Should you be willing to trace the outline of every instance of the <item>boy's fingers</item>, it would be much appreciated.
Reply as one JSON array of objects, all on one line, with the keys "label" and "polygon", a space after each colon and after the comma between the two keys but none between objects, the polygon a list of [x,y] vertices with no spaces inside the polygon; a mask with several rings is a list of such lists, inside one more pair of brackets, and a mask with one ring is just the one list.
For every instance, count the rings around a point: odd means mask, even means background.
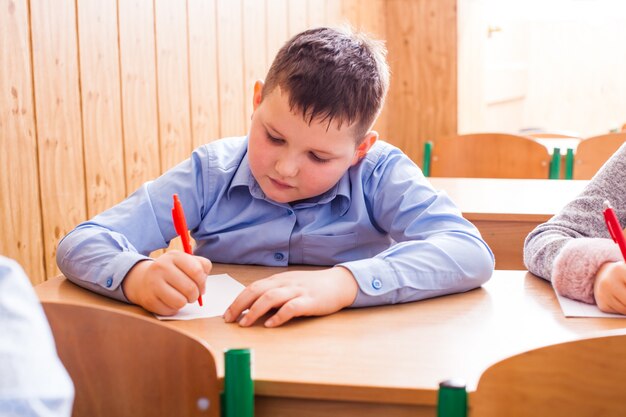
[{"label": "boy's fingers", "polygon": [[209,260],[203,257],[204,261],[199,257],[182,253],[174,258],[174,265],[179,269],[178,273],[173,273],[171,279],[167,281],[185,296],[190,303],[196,300],[204,290],[207,276],[206,269],[210,270],[212,266]]},{"label": "boy's fingers", "polygon": [[206,275],[209,275],[212,270],[212,262],[208,259],[204,257],[200,256],[196,256],[196,257],[201,263],[203,267],[204,271]]},{"label": "boy's fingers", "polygon": [[240,320],[239,324],[242,326],[249,326],[255,323],[258,318],[265,314],[271,309],[281,307],[296,296],[296,295],[292,289],[285,287],[271,289],[259,296],[249,309],[248,313]]},{"label": "boy's fingers", "polygon": [[273,286],[269,279],[262,279],[251,284],[244,289],[236,298],[226,311],[224,315],[225,322],[233,322],[240,316],[243,311],[247,309],[263,294]]},{"label": "boy's fingers", "polygon": [[156,300],[153,300],[155,307],[159,310],[151,310],[160,314],[167,315],[175,314],[179,310],[187,304],[187,299],[180,291],[167,282],[163,282],[156,292],[155,295]]},{"label": "boy's fingers", "polygon": [[307,315],[307,303],[304,297],[297,297],[288,301],[270,318],[263,324],[267,327],[276,327],[281,325],[292,319],[292,318],[304,315]]}]

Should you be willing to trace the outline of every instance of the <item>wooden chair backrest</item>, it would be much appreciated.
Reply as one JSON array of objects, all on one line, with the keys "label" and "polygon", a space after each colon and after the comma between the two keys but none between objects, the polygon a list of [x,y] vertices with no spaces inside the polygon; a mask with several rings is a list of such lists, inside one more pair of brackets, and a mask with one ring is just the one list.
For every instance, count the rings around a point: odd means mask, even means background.
[{"label": "wooden chair backrest", "polygon": [[626,132],[619,132],[602,135],[589,138],[583,140],[579,143],[574,156],[574,166],[573,179],[591,179],[605,162],[613,155],[622,144],[626,142]]},{"label": "wooden chair backrest", "polygon": [[202,416],[220,417],[219,393],[220,389],[214,358],[207,345],[202,341],[148,318],[126,312],[99,307],[48,302],[42,303],[53,332],[59,356],[72,378],[75,388],[73,416],[107,417],[118,416]]},{"label": "wooden chair backrest", "polygon": [[626,334],[614,334],[553,345],[529,351],[503,360],[490,367],[481,375],[476,392],[469,395],[469,417],[508,417],[565,416],[569,417],[592,416],[626,416],[626,385],[623,380],[626,373]]},{"label": "wooden chair backrest", "polygon": [[510,134],[490,133],[481,133],[442,138],[436,140],[433,147],[430,170],[431,177],[465,177],[488,178],[532,178],[545,179],[549,178],[550,155],[547,149],[542,145],[530,138]]}]

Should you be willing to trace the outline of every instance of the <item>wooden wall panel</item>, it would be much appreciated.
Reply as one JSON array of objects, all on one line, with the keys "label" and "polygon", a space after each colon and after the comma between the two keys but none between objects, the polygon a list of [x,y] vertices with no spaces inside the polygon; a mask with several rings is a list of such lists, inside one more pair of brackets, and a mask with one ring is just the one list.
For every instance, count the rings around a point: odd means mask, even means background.
[{"label": "wooden wall panel", "polygon": [[75,2],[68,0],[33,0],[30,5],[34,76],[34,87],[38,143],[39,173],[41,196],[46,273],[48,277],[58,274],[56,263],[56,248],[60,239],[80,222],[86,219],[85,174],[84,170],[78,64]]},{"label": "wooden wall panel", "polygon": [[82,122],[84,146],[85,168],[85,179],[87,195],[87,216],[91,217],[121,201],[126,195],[121,113],[117,13],[117,6],[114,1],[84,0],[77,3],[79,52],[82,108]]},{"label": "wooden wall panel", "polygon": [[191,109],[193,148],[220,138],[219,81],[217,59],[217,9],[215,0],[188,0],[189,38],[189,50]]},{"label": "wooden wall panel", "polygon": [[[359,26],[361,30],[369,34],[376,39],[386,42],[387,35],[386,12],[386,0],[369,0],[366,2],[360,2],[358,12],[359,22]],[[388,140],[389,134],[387,124],[387,106],[385,105],[373,128],[380,134],[381,139]]]},{"label": "wooden wall panel", "polygon": [[220,77],[220,106],[221,132],[223,136],[236,136],[245,135],[245,131],[244,78],[242,19],[242,0],[218,0],[217,7],[218,25],[218,65]]},{"label": "wooden wall panel", "polygon": [[158,109],[160,141],[161,170],[166,171],[190,156],[192,148],[190,117],[190,106],[187,25],[187,5],[185,1],[155,0],[155,26],[158,100]]},{"label": "wooden wall panel", "polygon": [[341,1],[335,0],[326,0],[325,3],[326,10],[325,25],[333,27],[336,27],[344,23],[344,19],[342,13]]},{"label": "wooden wall panel", "polygon": [[277,53],[289,37],[288,32],[288,17],[287,0],[267,0],[267,10],[266,14],[267,24],[267,54],[268,70],[271,65]]},{"label": "wooden wall panel", "polygon": [[422,164],[423,143],[428,140],[434,140],[438,137],[456,133],[457,128],[456,15],[456,0],[387,0],[387,26],[395,30],[387,30],[387,35],[389,54],[388,58],[392,72],[392,81],[388,101],[387,124],[388,140],[401,148],[418,164]]},{"label": "wooden wall panel", "polygon": [[12,258],[21,264],[33,283],[45,281],[44,258],[42,235],[42,226],[37,159],[37,149],[32,84],[32,76],[28,5],[26,1],[0,0],[0,72],[0,150],[0,166],[4,170],[0,176],[0,221],[2,232],[0,239],[0,255]]},{"label": "wooden wall panel", "polygon": [[264,80],[270,65],[267,60],[267,29],[265,15],[267,6],[265,0],[243,0],[243,50],[244,72],[244,83],[243,87],[244,97],[244,107],[245,133],[249,132],[253,107],[253,97],[254,83],[258,80]]},{"label": "wooden wall panel", "polygon": [[295,35],[309,28],[307,17],[307,0],[288,0],[288,17],[287,21],[288,39]]},{"label": "wooden wall panel", "polygon": [[327,2],[319,0],[307,0],[307,10],[306,14],[307,16],[308,28],[314,28],[328,25],[327,14]]},{"label": "wooden wall panel", "polygon": [[160,173],[159,129],[157,109],[157,96],[153,0],[119,1],[119,48],[120,52],[121,96],[124,142],[126,183],[127,194],[130,194],[146,181],[157,177]]}]

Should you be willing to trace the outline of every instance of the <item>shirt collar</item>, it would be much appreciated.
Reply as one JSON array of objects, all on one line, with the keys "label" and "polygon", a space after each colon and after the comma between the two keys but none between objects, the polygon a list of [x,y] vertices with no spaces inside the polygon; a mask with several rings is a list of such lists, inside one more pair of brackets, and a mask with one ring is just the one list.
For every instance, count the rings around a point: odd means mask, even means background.
[{"label": "shirt collar", "polygon": [[[350,183],[349,172],[346,172],[334,186],[326,192],[320,195],[296,204],[295,208],[299,207],[303,208],[309,206],[331,203],[333,212],[339,215],[344,215],[350,206],[350,197],[351,187]],[[251,172],[247,153],[246,151],[233,177],[227,192],[228,197],[230,198],[234,189],[242,187],[247,187],[251,195],[255,198],[268,200],[258,183]]]}]

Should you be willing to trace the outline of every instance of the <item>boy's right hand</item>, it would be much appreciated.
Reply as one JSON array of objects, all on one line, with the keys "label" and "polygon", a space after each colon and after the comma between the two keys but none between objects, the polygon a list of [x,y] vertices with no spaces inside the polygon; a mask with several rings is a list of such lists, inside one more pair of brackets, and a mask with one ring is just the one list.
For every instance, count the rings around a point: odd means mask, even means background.
[{"label": "boy's right hand", "polygon": [[149,311],[162,315],[173,315],[188,303],[196,302],[200,294],[204,293],[206,279],[212,268],[211,262],[203,257],[191,255],[181,251],[171,250],[152,261],[142,261],[136,264],[127,274],[122,283],[122,287],[125,295],[130,302],[137,304]]}]

